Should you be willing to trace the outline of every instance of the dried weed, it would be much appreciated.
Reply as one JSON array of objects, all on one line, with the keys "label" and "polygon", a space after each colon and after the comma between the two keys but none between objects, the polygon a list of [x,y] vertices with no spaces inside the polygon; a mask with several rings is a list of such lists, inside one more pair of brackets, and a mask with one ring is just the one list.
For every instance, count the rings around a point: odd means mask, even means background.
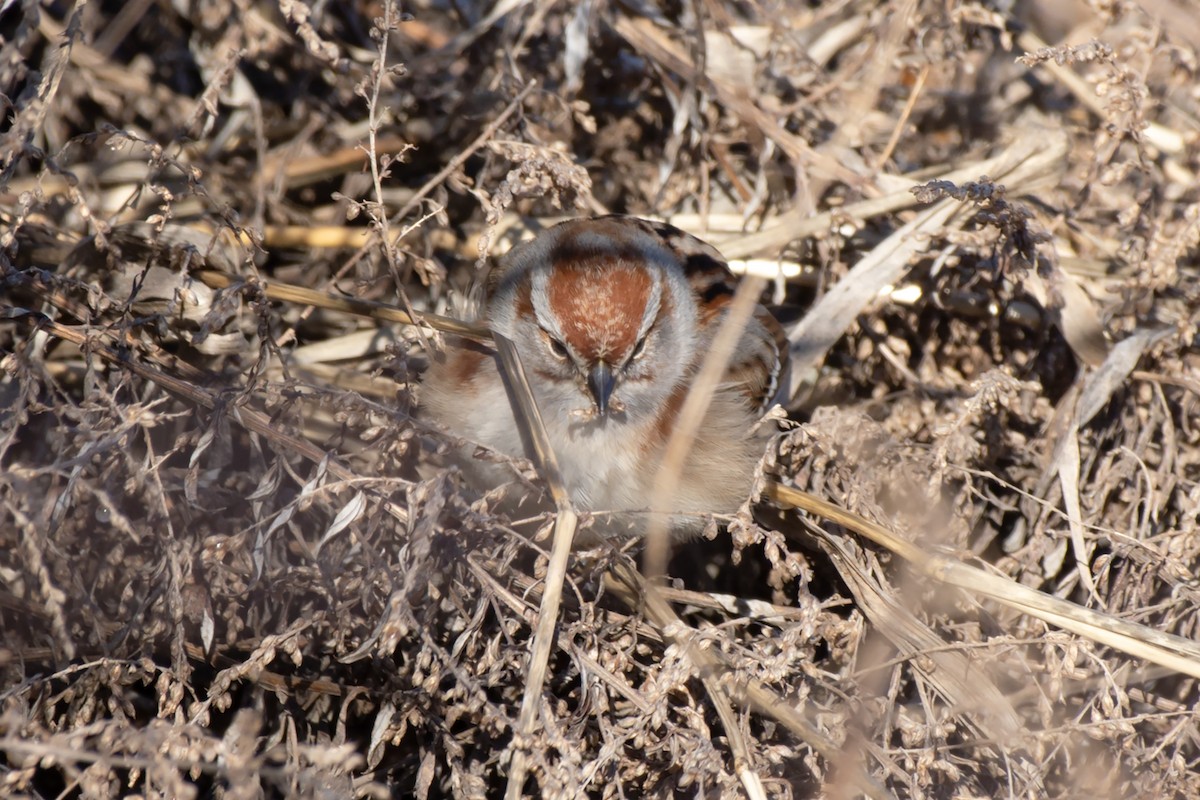
[{"label": "dried weed", "polygon": [[[1171,3],[1062,5],[1057,16],[974,3],[550,4],[90,3],[70,7],[23,0],[0,10],[0,221],[0,795],[29,797],[498,796],[519,751],[533,796],[811,796],[1200,796],[1194,680],[918,575],[834,525],[755,503],[676,555],[653,609],[604,576],[634,564],[630,551],[574,553],[532,735],[517,728],[548,553],[527,531],[550,523],[498,515],[499,492],[476,498],[435,463],[445,437],[411,417],[436,327],[388,326],[379,305],[322,302],[332,294],[438,315],[455,306],[487,256],[555,214],[612,210],[688,219],[731,256],[804,263],[778,292],[783,318],[822,308],[792,339],[812,364],[762,472],[894,528],[922,548],[1129,621],[1197,640],[1200,488],[1196,137],[1199,34]],[[854,267],[870,265],[870,283],[837,296]]]}]

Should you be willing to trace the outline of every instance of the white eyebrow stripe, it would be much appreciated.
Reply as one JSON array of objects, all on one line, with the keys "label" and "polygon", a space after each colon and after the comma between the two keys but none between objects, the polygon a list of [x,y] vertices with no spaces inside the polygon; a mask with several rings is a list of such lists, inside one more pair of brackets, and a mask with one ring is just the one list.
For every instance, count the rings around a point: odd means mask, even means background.
[{"label": "white eyebrow stripe", "polygon": [[657,270],[656,279],[652,281],[649,295],[647,299],[638,333],[639,340],[645,336],[657,318],[661,307],[662,284],[665,276]]},{"label": "white eyebrow stripe", "polygon": [[564,334],[550,307],[548,284],[549,280],[549,272],[545,270],[534,270],[530,273],[531,285],[531,299],[537,324],[557,340],[563,341]]}]

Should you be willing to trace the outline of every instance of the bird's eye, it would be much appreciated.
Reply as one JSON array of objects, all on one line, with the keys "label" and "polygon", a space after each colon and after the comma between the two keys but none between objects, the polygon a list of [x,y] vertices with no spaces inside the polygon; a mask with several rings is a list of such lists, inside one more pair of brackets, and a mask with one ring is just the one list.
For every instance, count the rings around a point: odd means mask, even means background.
[{"label": "bird's eye", "polygon": [[569,352],[565,344],[560,340],[547,334],[547,345],[551,353],[557,358],[566,361],[569,357]]},{"label": "bird's eye", "polygon": [[648,338],[648,334],[641,337],[637,342],[630,356],[630,362],[639,359],[644,355]]}]

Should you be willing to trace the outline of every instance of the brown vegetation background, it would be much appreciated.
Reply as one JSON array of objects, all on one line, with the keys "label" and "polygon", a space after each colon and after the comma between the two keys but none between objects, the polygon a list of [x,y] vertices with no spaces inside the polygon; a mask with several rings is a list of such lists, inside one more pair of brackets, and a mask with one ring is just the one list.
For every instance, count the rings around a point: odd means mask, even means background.
[{"label": "brown vegetation background", "polygon": [[[1197,263],[1200,25],[1191,2],[770,2],[324,2],[220,0],[63,3],[15,0],[0,9],[0,795],[29,797],[536,796],[1200,797],[1196,667],[1131,654],[972,590],[941,585],[922,558],[899,557],[826,520],[759,499],[674,555],[664,591],[674,622],[604,579],[610,567],[635,563],[636,547],[574,553],[533,730],[519,729],[549,543],[524,537],[448,471],[425,468],[446,439],[413,419],[421,372],[444,327],[394,325],[380,307],[334,307],[339,296],[454,316],[482,258],[561,216],[610,212],[660,216],[715,243],[739,269],[777,276],[767,294],[794,336],[798,378],[788,426],[764,459],[763,473],[885,525],[925,554],[971,564],[1007,586],[1032,588],[1160,635],[1181,653],[1197,639],[1200,486]],[[509,778],[516,754],[529,766],[525,782]]]}]

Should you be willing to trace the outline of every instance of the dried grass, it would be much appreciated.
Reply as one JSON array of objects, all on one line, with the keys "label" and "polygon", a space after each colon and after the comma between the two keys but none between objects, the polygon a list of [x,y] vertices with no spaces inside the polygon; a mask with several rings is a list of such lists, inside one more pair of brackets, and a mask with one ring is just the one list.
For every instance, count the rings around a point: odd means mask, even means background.
[{"label": "dried grass", "polygon": [[[1200,129],[1200,32],[1183,3],[1017,5],[1016,17],[977,3],[682,4],[325,4],[240,2],[43,4],[22,0],[0,11],[0,85],[7,103],[0,143],[0,788],[6,797],[549,796],[1197,797],[1200,789],[1196,728],[1200,490],[1196,138]],[[575,552],[548,572],[552,514],[510,519],[435,464],[448,439],[413,418],[422,370],[443,332],[486,340],[486,331],[455,322],[482,259],[559,216],[610,210],[667,217],[716,243],[741,268],[770,277],[798,362],[791,426],[763,460],[761,498],[674,555],[665,586],[640,579],[635,548]],[[512,461],[516,483],[540,481],[530,464]]]}]

